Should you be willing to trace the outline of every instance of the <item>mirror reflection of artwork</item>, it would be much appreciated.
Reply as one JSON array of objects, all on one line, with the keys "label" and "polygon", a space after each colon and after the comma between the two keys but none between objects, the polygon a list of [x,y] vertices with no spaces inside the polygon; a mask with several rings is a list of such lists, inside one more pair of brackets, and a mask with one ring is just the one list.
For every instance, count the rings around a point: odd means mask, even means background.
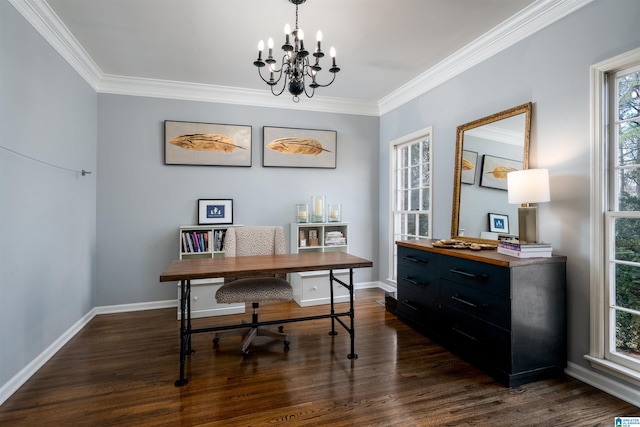
[{"label": "mirror reflection of artwork", "polygon": [[468,184],[475,184],[476,170],[477,161],[478,153],[473,151],[463,150],[462,158],[461,171],[461,183]]},{"label": "mirror reflection of artwork", "polygon": [[503,190],[507,191],[507,173],[515,171],[522,170],[523,166],[523,162],[488,155],[484,155],[482,164],[481,179],[480,186]]}]

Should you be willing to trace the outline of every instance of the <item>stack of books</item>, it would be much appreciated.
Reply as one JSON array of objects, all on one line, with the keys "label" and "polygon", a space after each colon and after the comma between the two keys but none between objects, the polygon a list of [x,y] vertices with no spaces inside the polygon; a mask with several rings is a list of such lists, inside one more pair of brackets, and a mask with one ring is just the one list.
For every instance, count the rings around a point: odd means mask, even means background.
[{"label": "stack of books", "polygon": [[550,257],[552,256],[552,248],[550,244],[546,243],[521,243],[517,241],[500,241],[498,245],[497,252],[503,254],[520,258]]},{"label": "stack of books", "polygon": [[346,245],[346,239],[341,231],[330,231],[325,233],[325,243],[324,241],[325,246],[341,246]]}]

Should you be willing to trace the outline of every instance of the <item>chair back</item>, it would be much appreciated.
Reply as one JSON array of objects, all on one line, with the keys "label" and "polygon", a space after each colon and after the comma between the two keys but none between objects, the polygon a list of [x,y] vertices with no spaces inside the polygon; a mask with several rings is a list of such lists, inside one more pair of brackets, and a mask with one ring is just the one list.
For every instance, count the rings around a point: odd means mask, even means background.
[{"label": "chair back", "polygon": [[[266,255],[277,254],[286,254],[286,248],[284,230],[282,226],[244,226],[240,227],[229,227],[226,232],[224,240],[224,249],[225,257]],[[248,277],[226,278],[225,283],[242,278]],[[275,275],[275,277],[281,278],[285,278],[287,275]]]}]

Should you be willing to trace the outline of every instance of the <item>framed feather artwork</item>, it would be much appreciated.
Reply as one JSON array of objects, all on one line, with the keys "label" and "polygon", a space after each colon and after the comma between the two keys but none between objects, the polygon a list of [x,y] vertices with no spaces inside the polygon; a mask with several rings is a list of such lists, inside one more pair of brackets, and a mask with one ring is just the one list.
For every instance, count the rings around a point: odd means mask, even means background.
[{"label": "framed feather artwork", "polygon": [[337,132],[329,130],[318,130],[272,127],[263,127],[263,166],[268,167],[326,168],[336,168],[337,150]]},{"label": "framed feather artwork", "polygon": [[176,121],[165,121],[165,165],[197,165],[220,166],[236,166],[251,167],[251,144],[252,126],[186,122]]},{"label": "framed feather artwork", "polygon": [[524,162],[508,159],[487,155],[483,155],[480,186],[507,191],[507,173],[514,171],[522,170]]}]

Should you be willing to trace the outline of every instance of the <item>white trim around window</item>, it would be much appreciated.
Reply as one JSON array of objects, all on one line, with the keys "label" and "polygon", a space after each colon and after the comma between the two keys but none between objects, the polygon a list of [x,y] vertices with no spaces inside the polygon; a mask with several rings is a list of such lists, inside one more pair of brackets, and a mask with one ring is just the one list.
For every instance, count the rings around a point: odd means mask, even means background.
[{"label": "white trim around window", "polygon": [[589,354],[584,356],[594,368],[602,371],[636,385],[640,385],[640,373],[606,358],[608,335],[606,329],[607,301],[607,269],[605,265],[607,242],[606,223],[608,190],[607,185],[608,181],[607,172],[609,166],[607,125],[608,121],[608,107],[607,74],[640,65],[640,48],[594,65],[590,68],[591,78],[591,162],[592,166],[591,177],[591,206],[590,301],[590,345]]}]

